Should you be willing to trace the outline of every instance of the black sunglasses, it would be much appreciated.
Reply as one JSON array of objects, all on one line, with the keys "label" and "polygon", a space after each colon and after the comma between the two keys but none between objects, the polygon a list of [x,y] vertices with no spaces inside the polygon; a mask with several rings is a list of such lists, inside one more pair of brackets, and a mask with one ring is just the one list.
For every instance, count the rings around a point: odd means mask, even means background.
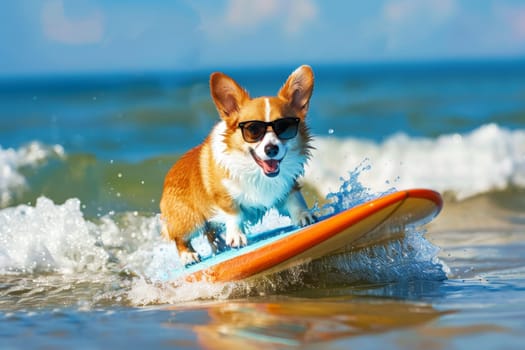
[{"label": "black sunglasses", "polygon": [[294,138],[297,135],[300,118],[292,117],[284,117],[271,122],[255,121],[240,122],[238,125],[241,130],[243,137],[246,142],[252,143],[260,141],[266,133],[268,126],[271,126],[275,134],[281,139],[285,140]]}]

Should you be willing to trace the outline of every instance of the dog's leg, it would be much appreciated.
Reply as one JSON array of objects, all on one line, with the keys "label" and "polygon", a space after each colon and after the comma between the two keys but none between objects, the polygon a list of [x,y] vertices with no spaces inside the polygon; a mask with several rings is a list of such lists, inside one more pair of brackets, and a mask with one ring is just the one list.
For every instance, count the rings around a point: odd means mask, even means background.
[{"label": "dog's leg", "polygon": [[232,214],[224,213],[224,221],[226,229],[225,240],[227,245],[231,247],[239,247],[247,245],[247,239],[245,235],[242,231],[240,227],[240,217],[236,214]]},{"label": "dog's leg", "polygon": [[290,194],[287,199],[285,203],[285,209],[290,216],[293,224],[302,227],[314,223],[317,219],[309,210],[307,206],[306,202],[302,194],[299,189],[294,189]]},{"label": "dog's leg", "polygon": [[178,239],[175,239],[175,240],[181,261],[185,266],[188,265],[199,262],[200,258],[198,253],[194,251],[189,242],[181,242],[180,244]]},{"label": "dog's leg", "polygon": [[182,224],[177,226],[171,225],[167,222],[164,222],[162,226],[162,235],[166,238],[174,241],[176,245],[179,255],[181,261],[184,266],[189,265],[200,261],[200,258],[197,252],[195,252],[190,243],[191,233],[193,229],[189,227],[185,227]]}]

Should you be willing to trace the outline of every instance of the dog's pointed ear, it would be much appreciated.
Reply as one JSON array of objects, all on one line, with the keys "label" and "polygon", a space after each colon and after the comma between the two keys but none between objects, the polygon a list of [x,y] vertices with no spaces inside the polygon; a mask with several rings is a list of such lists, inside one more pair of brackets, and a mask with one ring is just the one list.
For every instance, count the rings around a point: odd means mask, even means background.
[{"label": "dog's pointed ear", "polygon": [[210,92],[219,113],[223,120],[228,120],[234,114],[239,111],[242,105],[250,98],[248,92],[241,87],[230,77],[220,72],[211,73],[210,80]]},{"label": "dog's pointed ear", "polygon": [[300,115],[305,116],[308,109],[311,96],[313,91],[314,77],[311,67],[307,65],[303,65],[298,68],[290,75],[278,94],[280,98],[287,100],[291,107]]}]

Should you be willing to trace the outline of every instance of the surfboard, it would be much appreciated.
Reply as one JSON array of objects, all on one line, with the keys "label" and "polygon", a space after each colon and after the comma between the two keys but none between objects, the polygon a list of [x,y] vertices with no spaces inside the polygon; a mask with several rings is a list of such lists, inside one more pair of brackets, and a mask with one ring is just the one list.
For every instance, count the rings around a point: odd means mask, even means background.
[{"label": "surfboard", "polygon": [[217,254],[192,265],[178,269],[172,277],[185,279],[190,282],[200,281],[215,282],[225,282],[249,279],[277,272],[329,255],[354,247],[358,247],[401,234],[409,227],[419,227],[431,221],[441,210],[443,203],[441,195],[435,191],[424,189],[409,189],[388,194],[327,217],[321,218],[317,223],[301,228],[287,227],[248,236],[248,245],[238,249],[231,249]]}]

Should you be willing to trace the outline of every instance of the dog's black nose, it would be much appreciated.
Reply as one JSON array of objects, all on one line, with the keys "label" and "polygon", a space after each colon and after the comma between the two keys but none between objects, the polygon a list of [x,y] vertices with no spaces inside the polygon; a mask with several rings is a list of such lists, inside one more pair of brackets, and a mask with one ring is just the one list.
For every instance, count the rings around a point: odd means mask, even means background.
[{"label": "dog's black nose", "polygon": [[268,157],[273,157],[277,155],[279,151],[279,150],[278,146],[273,144],[268,144],[264,147],[264,151]]}]

